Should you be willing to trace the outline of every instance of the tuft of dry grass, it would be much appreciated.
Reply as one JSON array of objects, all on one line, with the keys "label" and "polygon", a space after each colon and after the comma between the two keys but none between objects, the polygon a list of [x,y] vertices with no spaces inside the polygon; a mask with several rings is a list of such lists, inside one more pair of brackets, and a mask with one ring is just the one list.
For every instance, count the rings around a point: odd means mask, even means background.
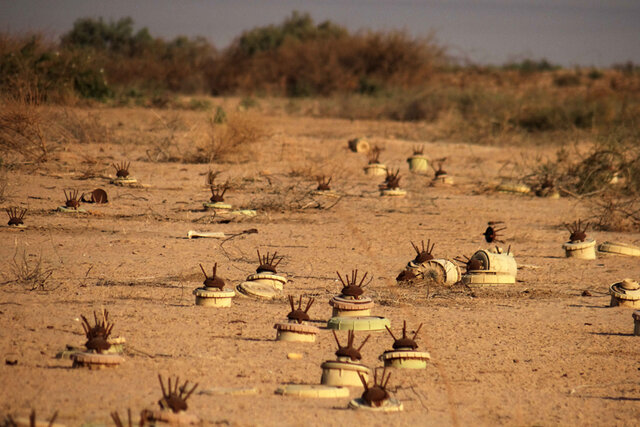
[{"label": "tuft of dry grass", "polygon": [[27,254],[25,249],[21,252],[17,247],[9,267],[10,278],[4,283],[15,283],[20,285],[31,291],[36,290],[44,290],[48,281],[53,273],[53,269],[45,267],[43,263],[41,254],[31,261],[29,258],[35,255]]}]

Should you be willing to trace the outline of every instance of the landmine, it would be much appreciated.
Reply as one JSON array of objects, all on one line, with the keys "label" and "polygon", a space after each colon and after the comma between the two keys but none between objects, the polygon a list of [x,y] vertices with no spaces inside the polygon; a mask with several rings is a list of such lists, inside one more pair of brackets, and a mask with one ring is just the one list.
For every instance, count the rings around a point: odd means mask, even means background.
[{"label": "landmine", "polygon": [[78,190],[69,190],[68,194],[66,190],[63,190],[65,195],[65,206],[59,206],[57,209],[58,212],[69,213],[86,213],[86,210],[80,208],[80,199],[78,196]]},{"label": "landmine", "polygon": [[23,220],[26,213],[28,209],[23,209],[16,207],[11,207],[5,209],[9,217],[9,220],[7,224],[8,228],[19,229],[25,229],[26,227]]},{"label": "landmine", "polygon": [[340,387],[324,385],[308,384],[287,384],[277,388],[275,392],[277,394],[285,396],[292,396],[308,398],[341,398],[348,397],[350,393],[349,389],[345,387]]},{"label": "landmine", "polygon": [[255,273],[248,276],[246,280],[237,286],[236,289],[239,293],[245,296],[261,299],[273,299],[282,292],[287,281],[285,277],[277,274],[276,268],[282,260],[282,257],[278,258],[276,251],[271,258],[268,251],[266,255],[262,257],[258,249],[258,259],[259,265]]},{"label": "landmine", "polygon": [[402,338],[397,339],[389,327],[386,328],[389,333],[394,340],[393,350],[387,350],[378,358],[383,361],[385,367],[389,367],[411,369],[425,369],[430,358],[430,354],[426,352],[417,351],[418,346],[415,340],[422,326],[422,323],[419,325],[412,338],[408,338],[406,332],[406,321],[403,321]]},{"label": "landmine", "polygon": [[495,253],[485,250],[476,251],[471,258],[462,259],[456,258],[457,261],[466,265],[466,272],[462,276],[462,282],[471,287],[497,286],[504,284],[515,284],[517,273],[517,264],[509,249],[506,253]]},{"label": "landmine", "polygon": [[191,425],[200,424],[201,420],[197,416],[187,413],[188,406],[186,402],[196,389],[199,384],[195,383],[189,391],[188,386],[189,382],[187,381],[182,385],[179,384],[179,377],[175,378],[173,388],[170,376],[168,379],[166,391],[161,375],[158,375],[162,390],[163,397],[158,402],[161,410],[149,410],[145,411],[148,420],[152,423],[163,423],[171,425]]},{"label": "landmine", "polygon": [[380,191],[380,195],[384,197],[402,197],[406,196],[406,190],[401,189],[399,185],[400,179],[399,173],[399,169],[397,169],[396,172],[387,171],[386,178],[383,184],[379,186]]},{"label": "landmine", "polygon": [[348,141],[348,146],[351,151],[358,153],[365,153],[369,152],[370,148],[370,144],[363,138],[355,138]]},{"label": "landmine", "polygon": [[311,195],[318,196],[322,196],[334,198],[341,197],[337,192],[331,190],[330,185],[332,177],[320,176],[322,177],[317,177],[317,182],[318,184],[315,190],[311,192]]},{"label": "landmine", "polygon": [[416,253],[415,258],[409,262],[405,268],[396,278],[397,282],[407,281],[411,281],[415,279],[423,279],[427,278],[442,284],[452,285],[461,280],[461,271],[457,264],[445,259],[435,259],[432,253],[436,243],[431,244],[429,239],[425,249],[424,241],[421,242],[421,248],[412,242],[410,242]]},{"label": "landmine", "polygon": [[109,204],[108,196],[105,190],[99,188],[92,191],[86,195],[83,193],[81,196],[81,201],[85,203],[100,204]]},{"label": "landmine", "polygon": [[610,307],[619,306],[635,308],[640,308],[640,284],[634,280],[628,278],[611,285],[609,290],[611,297]]},{"label": "landmine", "polygon": [[360,351],[370,337],[369,334],[357,349],[354,346],[355,333],[349,330],[347,345],[342,347],[334,330],[332,332],[339,348],[335,353],[337,360],[332,360],[326,361],[321,364],[322,371],[321,384],[329,386],[352,386],[357,387],[361,385],[360,374],[366,379],[368,379],[370,369],[359,362],[362,358]]},{"label": "landmine", "polygon": [[364,282],[368,274],[366,272],[358,284],[358,270],[352,270],[350,278],[348,274],[343,279],[339,272],[336,272],[342,284],[342,289],[341,294],[332,298],[329,303],[333,308],[333,317],[328,321],[327,326],[330,329],[345,330],[381,330],[390,324],[386,318],[371,316],[371,310],[374,305],[373,301],[368,297],[363,297],[364,289]]},{"label": "landmine", "polygon": [[635,256],[640,257],[640,247],[624,243],[616,242],[602,242],[598,247],[598,251],[600,252],[616,254],[620,255]]},{"label": "landmine", "polygon": [[370,152],[368,156],[368,164],[364,167],[364,171],[366,175],[371,176],[383,176],[387,175],[387,168],[384,164],[379,161],[379,157],[382,150],[380,147],[376,146]]},{"label": "landmine", "polygon": [[431,184],[432,186],[443,185],[451,185],[455,183],[453,177],[449,176],[447,172],[443,169],[443,165],[447,158],[443,158],[436,160],[438,167],[437,169],[430,165],[434,170],[434,177]]},{"label": "landmine", "polygon": [[403,410],[403,406],[401,402],[392,397],[386,389],[391,373],[385,379],[386,371],[385,367],[378,383],[377,368],[374,370],[374,382],[372,386],[368,386],[368,380],[361,375],[360,378],[364,391],[360,398],[351,400],[348,407],[352,409],[385,412],[395,412]]},{"label": "landmine", "polygon": [[18,417],[14,418],[8,414],[6,419],[2,425],[8,427],[65,427],[65,425],[57,423],[55,421],[58,415],[58,411],[54,412],[54,413],[48,421],[42,421],[37,419],[35,410],[32,411],[29,417]]},{"label": "landmine", "polygon": [[72,354],[73,368],[84,367],[91,369],[101,369],[111,367],[116,367],[125,360],[118,354],[108,352],[112,345],[109,340],[114,324],[108,320],[108,312],[103,309],[101,313],[101,318],[99,319],[97,313],[94,311],[94,319],[95,323],[92,327],[88,320],[82,315],[82,324],[87,340],[85,344],[87,352],[79,352]]},{"label": "landmine", "polygon": [[429,169],[429,158],[424,155],[424,146],[413,146],[413,154],[407,160],[409,166],[409,170],[414,173],[423,174],[427,173]]},{"label": "landmine", "polygon": [[634,320],[634,335],[636,336],[640,336],[640,310],[639,310],[632,312],[632,316]]},{"label": "landmine", "polygon": [[232,205],[225,203],[224,199],[224,195],[227,191],[230,188],[226,182],[224,185],[218,185],[210,184],[210,190],[212,194],[210,198],[209,202],[204,202],[203,205],[206,209],[212,209],[217,212],[220,211],[229,211],[232,209]]},{"label": "landmine", "polygon": [[196,305],[208,307],[231,307],[232,298],[235,297],[235,292],[231,289],[225,289],[225,281],[216,275],[217,271],[217,263],[215,263],[212,270],[212,275],[210,278],[200,263],[200,267],[204,275],[203,287],[198,288],[193,291],[195,298]]},{"label": "landmine", "polygon": [[118,186],[135,186],[138,184],[138,180],[132,176],[131,176],[129,172],[130,162],[123,161],[119,164],[113,162],[112,166],[116,171],[116,177],[109,182],[112,184]]},{"label": "landmine", "polygon": [[583,225],[580,219],[571,224],[565,224],[565,226],[569,231],[571,233],[569,242],[564,243],[562,247],[565,251],[566,257],[570,257],[589,260],[596,259],[596,240],[586,237],[586,230],[588,229],[589,223]]},{"label": "landmine", "polygon": [[531,192],[531,188],[526,184],[511,182],[504,182],[496,186],[496,190],[500,192],[513,193],[523,194],[527,194]]},{"label": "landmine", "polygon": [[314,297],[309,299],[304,310],[302,310],[302,296],[300,296],[297,310],[295,307],[293,295],[288,297],[291,309],[287,316],[287,322],[280,322],[275,324],[274,327],[277,331],[276,340],[279,341],[302,342],[315,342],[316,336],[319,332],[318,328],[314,326],[306,324],[310,319],[308,312],[314,301]]}]

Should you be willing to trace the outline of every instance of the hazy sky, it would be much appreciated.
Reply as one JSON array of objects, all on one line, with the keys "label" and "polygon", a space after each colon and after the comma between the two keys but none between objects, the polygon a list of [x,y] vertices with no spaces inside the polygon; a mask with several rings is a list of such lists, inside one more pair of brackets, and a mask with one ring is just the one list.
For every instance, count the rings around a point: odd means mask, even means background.
[{"label": "hazy sky", "polygon": [[449,47],[449,52],[455,56],[483,63],[498,63],[526,58],[545,59],[564,65],[606,65],[629,61],[640,63],[640,0],[318,0],[314,1],[290,0],[275,1],[236,0],[0,0],[0,31],[17,32],[41,30],[50,35],[57,36],[69,30],[78,17],[101,17],[116,19],[131,15],[137,28],[147,26],[153,35],[172,38],[178,35],[205,36],[219,48],[225,47],[244,30],[260,25],[278,23],[293,10],[310,13],[316,21],[331,20],[352,30],[367,29],[404,29],[415,36],[426,36],[432,31],[439,42]]}]

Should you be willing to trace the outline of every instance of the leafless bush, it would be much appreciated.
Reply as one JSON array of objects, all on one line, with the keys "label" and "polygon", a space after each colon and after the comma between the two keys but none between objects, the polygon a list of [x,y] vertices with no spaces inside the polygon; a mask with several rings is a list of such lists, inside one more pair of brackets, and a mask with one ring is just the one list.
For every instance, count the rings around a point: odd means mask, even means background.
[{"label": "leafless bush", "polygon": [[96,113],[81,114],[69,109],[65,109],[56,114],[55,118],[61,127],[65,129],[70,139],[80,143],[103,143],[110,141],[110,131],[108,127],[101,122],[100,115]]},{"label": "leafless bush", "polygon": [[199,146],[196,152],[191,155],[188,160],[193,163],[224,162],[230,162],[247,160],[253,153],[254,148],[253,145],[267,135],[267,131],[264,123],[259,117],[249,113],[238,113],[228,116],[227,123],[217,123],[212,119],[210,121],[209,136],[206,142]]},{"label": "leafless bush", "polygon": [[4,283],[16,283],[30,290],[45,290],[45,286],[48,280],[53,273],[53,269],[44,267],[41,254],[37,256],[33,261],[28,258],[35,255],[27,255],[26,250],[21,251],[17,248],[9,268],[10,278]]},{"label": "leafless bush", "polygon": [[184,160],[183,154],[180,148],[180,143],[185,136],[195,129],[195,125],[189,128],[180,114],[176,112],[161,115],[153,113],[158,117],[151,130],[155,133],[154,138],[150,141],[152,148],[147,150],[147,156],[152,162],[179,161]]},{"label": "leafless bush", "polygon": [[29,161],[34,161],[38,162],[47,160],[47,156],[49,153],[48,141],[45,135],[45,129],[47,125],[47,120],[42,113],[36,104],[22,100],[9,99],[4,102],[0,110],[0,149],[5,155],[9,154],[12,155],[17,154]]},{"label": "leafless bush", "polygon": [[637,197],[608,196],[603,199],[594,199],[592,202],[592,221],[596,229],[607,231],[640,231],[640,202]]},{"label": "leafless bush", "polygon": [[8,180],[7,177],[6,172],[0,170],[0,202],[2,202],[6,201],[7,193]]}]

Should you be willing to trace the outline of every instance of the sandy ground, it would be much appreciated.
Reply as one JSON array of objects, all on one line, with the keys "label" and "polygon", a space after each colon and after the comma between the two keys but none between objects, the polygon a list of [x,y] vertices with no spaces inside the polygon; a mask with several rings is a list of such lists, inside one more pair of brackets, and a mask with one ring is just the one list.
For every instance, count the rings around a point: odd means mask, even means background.
[{"label": "sandy ground", "polygon": [[[235,206],[259,209],[257,217],[223,224],[200,208],[209,195],[203,179],[209,165],[151,162],[146,154],[152,145],[158,113],[147,110],[109,109],[94,111],[114,134],[108,143],[69,144],[43,167],[26,166],[9,171],[6,206],[28,206],[27,230],[0,229],[3,280],[11,280],[11,259],[25,251],[32,264],[41,255],[44,265],[55,270],[44,291],[29,291],[15,282],[0,286],[0,354],[4,360],[18,360],[17,365],[0,364],[0,414],[26,415],[34,407],[42,419],[58,409],[60,422],[70,425],[112,425],[109,412],[155,408],[161,395],[156,374],[173,374],[199,383],[199,391],[220,387],[257,387],[258,394],[245,396],[193,394],[188,408],[207,424],[252,425],[636,425],[640,412],[640,338],[633,336],[632,309],[609,307],[608,285],[627,277],[640,278],[640,261],[632,257],[604,256],[592,261],[565,259],[561,244],[569,237],[562,224],[588,214],[585,205],[569,198],[554,200],[485,191],[487,184],[517,169],[517,162],[553,152],[554,148],[486,147],[454,142],[424,144],[431,158],[448,157],[446,169],[458,181],[454,187],[428,187],[430,177],[409,175],[405,160],[421,134],[421,126],[395,123],[268,117],[271,135],[250,162],[213,165],[233,185],[224,199]],[[278,270],[290,278],[284,293],[317,298],[309,313],[319,327],[332,315],[328,299],[340,291],[335,271],[366,270],[375,278],[366,291],[377,303],[372,313],[389,318],[396,332],[406,319],[412,331],[422,322],[418,345],[433,357],[425,371],[393,370],[389,388],[404,405],[402,413],[381,415],[345,409],[350,398],[317,400],[275,396],[277,386],[288,383],[319,383],[322,362],[334,358],[335,344],[329,330],[322,329],[315,344],[275,342],[274,323],[283,319],[289,310],[285,297],[268,302],[236,297],[230,309],[195,307],[192,291],[203,281],[198,265],[218,263],[219,273],[231,286],[239,283],[256,268],[256,248],[285,256]],[[409,288],[396,286],[395,277],[414,255],[409,241],[435,240],[435,256],[451,258],[486,247],[481,234],[490,220],[503,220],[508,227],[504,234],[520,266],[516,285],[471,292],[462,288]],[[114,333],[127,339],[126,362],[117,369],[97,371],[71,368],[71,361],[54,358],[67,344],[81,346],[84,342],[79,316],[105,307],[115,322]],[[365,156],[346,151],[346,139],[362,135],[387,147],[381,158],[390,166],[400,168],[406,199],[382,199],[376,189],[381,180],[363,175]],[[53,211],[64,202],[62,190],[106,188],[111,201],[107,206],[84,205],[88,215],[64,214]],[[110,162],[130,159],[132,172],[147,188],[125,188],[109,185]],[[317,173],[333,175],[332,188],[345,196],[338,203],[308,198]],[[381,367],[378,356],[393,343],[386,332],[374,332],[362,351],[364,364]],[[186,239],[187,230],[238,232],[252,228],[259,231],[228,240]],[[639,244],[640,234],[590,232],[597,241],[614,240]],[[204,113],[182,113],[183,121],[203,120]],[[80,179],[90,166],[99,172],[91,179]],[[288,360],[290,351],[303,354],[302,360]],[[188,148],[187,137],[177,142]],[[351,398],[362,392],[353,388]]]}]

